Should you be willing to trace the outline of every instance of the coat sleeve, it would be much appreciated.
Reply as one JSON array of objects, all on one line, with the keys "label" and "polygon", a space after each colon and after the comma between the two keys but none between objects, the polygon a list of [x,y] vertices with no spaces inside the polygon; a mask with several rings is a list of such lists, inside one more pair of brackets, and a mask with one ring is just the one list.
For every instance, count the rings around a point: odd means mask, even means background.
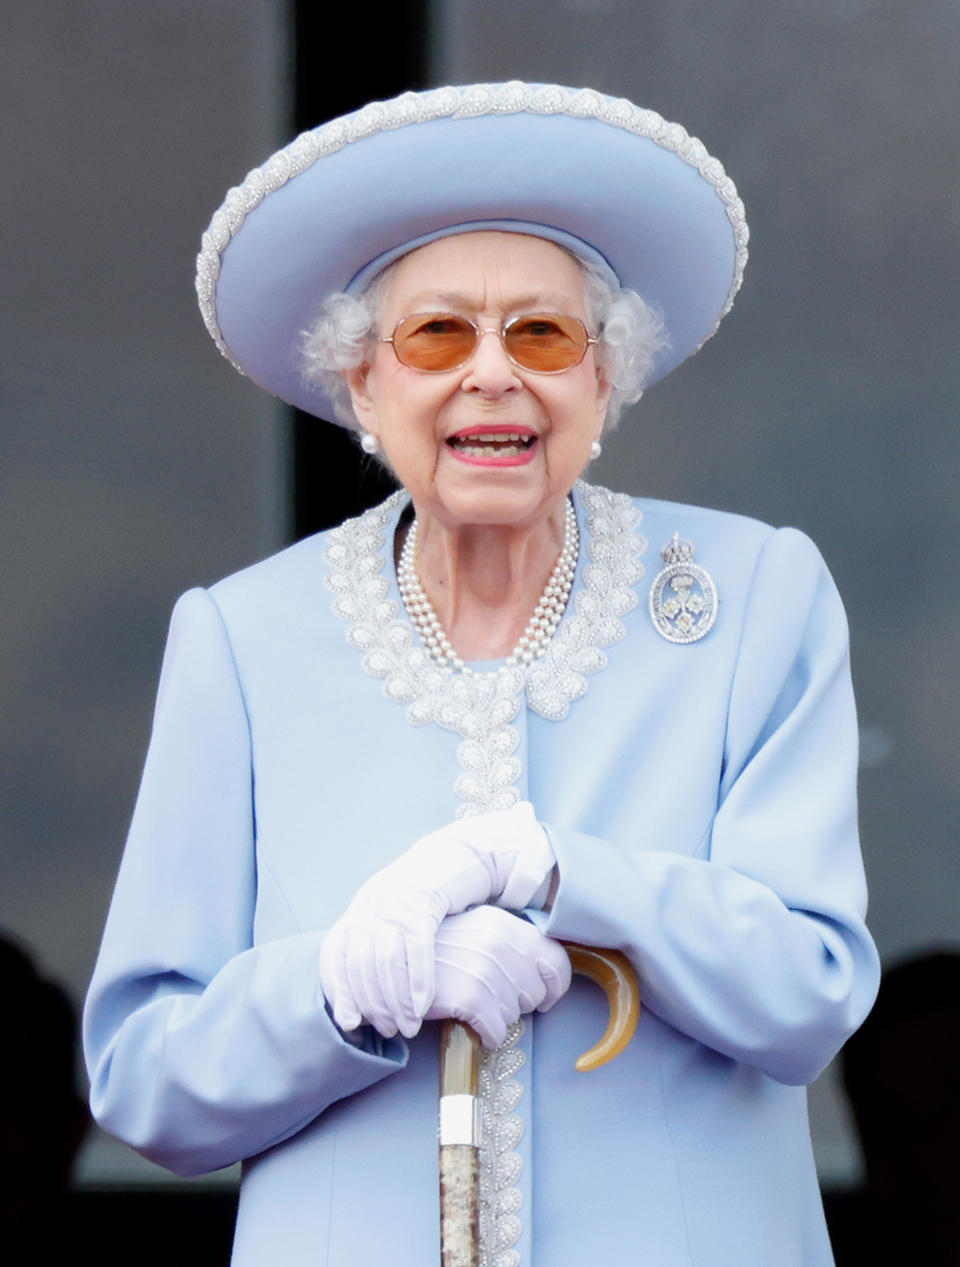
[{"label": "coat sleeve", "polygon": [[100,1123],[153,1161],[185,1175],[216,1169],[259,1152],[295,1133],[333,1102],[359,1091],[406,1064],[403,1042],[357,1045],[346,1042],[326,1011],[318,974],[318,953],[324,932],[300,933],[253,947],[252,934],[256,884],[253,786],[249,726],[229,644],[217,606],[204,590],[184,594],[175,610],[163,666],[152,735],[139,795],[84,1015],[84,1039],[94,1115]]},{"label": "coat sleeve", "polygon": [[857,727],[850,677],[846,622],[839,596],[817,550],[802,533],[786,528],[770,535],[761,553],[748,596],[731,692],[717,813],[705,838],[684,853],[668,851],[663,841],[646,839],[638,822],[635,849],[548,825],[558,860],[559,886],[551,913],[532,916],[552,936],[622,949],[637,967],[643,1004],[673,1027],[734,1060],[748,1063],[784,1083],[803,1084],[816,1077],[866,1015],[875,995],[879,971],[876,953],[864,924],[866,893],[858,840],[856,806]]}]

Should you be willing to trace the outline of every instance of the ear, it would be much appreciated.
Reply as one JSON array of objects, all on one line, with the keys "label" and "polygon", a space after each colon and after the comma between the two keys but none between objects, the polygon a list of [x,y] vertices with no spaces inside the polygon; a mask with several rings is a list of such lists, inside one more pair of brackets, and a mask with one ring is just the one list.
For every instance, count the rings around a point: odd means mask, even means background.
[{"label": "ear", "polygon": [[368,379],[371,367],[366,361],[360,366],[340,371],[349,391],[353,408],[359,422],[365,431],[378,435],[375,405],[369,389]]},{"label": "ear", "polygon": [[607,381],[599,367],[597,373],[597,439],[603,430],[605,420],[613,385]]}]

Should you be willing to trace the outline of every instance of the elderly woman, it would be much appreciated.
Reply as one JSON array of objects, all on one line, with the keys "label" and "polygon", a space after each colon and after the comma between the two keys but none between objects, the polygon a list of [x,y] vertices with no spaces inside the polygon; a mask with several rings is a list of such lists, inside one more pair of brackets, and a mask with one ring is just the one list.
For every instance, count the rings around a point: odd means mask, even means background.
[{"label": "elderly woman", "polygon": [[[877,980],[855,824],[856,734],[842,606],[818,552],[802,534],[722,513],[623,496],[579,481],[611,417],[711,336],[741,282],[747,228],[733,184],[697,141],[651,112],[589,92],[511,84],[410,94],[305,134],[231,191],[204,239],[197,279],[205,319],[222,352],[268,391],[359,430],[363,449],[388,461],[403,487],[380,507],[212,587],[185,594],[175,611],[143,782],[87,1008],[86,1039],[96,1117],[146,1156],[185,1175],[245,1163],[233,1263],[242,1267],[435,1262],[437,1020],[462,1017],[482,1036],[481,1260],[490,1267],[632,1262],[668,1267],[815,1267],[832,1262],[812,1165],[804,1091],[869,1009]],[[623,950],[637,971],[643,1008],[635,1040],[615,1062],[581,1080],[573,1059],[601,1026],[602,995],[575,981],[558,938]],[[650,567],[647,541],[665,556]]]}]

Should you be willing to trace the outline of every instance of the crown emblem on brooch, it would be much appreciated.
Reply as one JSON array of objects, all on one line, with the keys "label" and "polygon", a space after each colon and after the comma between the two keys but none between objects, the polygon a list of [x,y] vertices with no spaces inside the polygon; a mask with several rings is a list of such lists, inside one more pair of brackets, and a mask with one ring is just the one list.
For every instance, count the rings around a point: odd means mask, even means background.
[{"label": "crown emblem on brooch", "polygon": [[665,564],[669,565],[683,563],[692,563],[694,552],[694,547],[691,541],[682,538],[675,532],[672,538],[662,549],[661,556]]},{"label": "crown emblem on brooch", "polygon": [[680,644],[695,642],[707,634],[716,620],[718,603],[716,587],[708,572],[693,561],[695,552],[693,544],[675,532],[660,552],[665,566],[654,579],[649,595],[649,608],[652,621],[657,632],[669,641]]}]

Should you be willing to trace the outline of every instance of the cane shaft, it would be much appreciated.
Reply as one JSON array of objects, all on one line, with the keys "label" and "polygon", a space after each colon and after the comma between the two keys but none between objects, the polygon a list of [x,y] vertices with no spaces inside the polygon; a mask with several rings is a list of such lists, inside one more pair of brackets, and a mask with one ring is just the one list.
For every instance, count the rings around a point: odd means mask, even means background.
[{"label": "cane shaft", "polygon": [[479,1102],[477,1098],[480,1054],[480,1042],[473,1030],[459,1022],[450,1020],[444,1023],[441,1039],[440,1064],[440,1133],[439,1156],[441,1255],[441,1267],[477,1267],[479,1260],[479,1154],[480,1132]]},{"label": "cane shaft", "polygon": [[444,1023],[441,1037],[440,1090],[441,1097],[453,1095],[477,1095],[481,1046],[479,1038],[472,1029],[459,1021],[449,1020]]},{"label": "cane shaft", "polygon": [[466,1145],[441,1145],[439,1150],[441,1261],[442,1267],[477,1267],[479,1260],[479,1167],[478,1148]]}]

